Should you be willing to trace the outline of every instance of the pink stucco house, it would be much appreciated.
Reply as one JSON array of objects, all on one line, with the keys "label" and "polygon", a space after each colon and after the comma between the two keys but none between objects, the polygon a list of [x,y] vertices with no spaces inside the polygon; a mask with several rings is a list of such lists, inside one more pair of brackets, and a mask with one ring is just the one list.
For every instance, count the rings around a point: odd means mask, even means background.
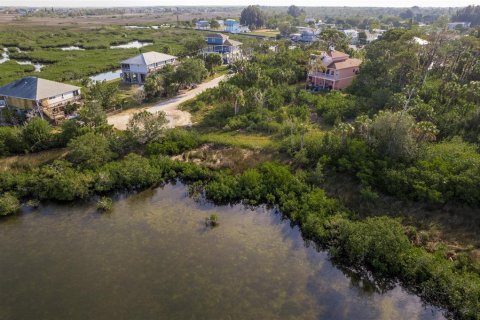
[{"label": "pink stucco house", "polygon": [[344,89],[350,85],[359,72],[359,68],[362,61],[358,59],[352,58],[347,54],[333,49],[319,54],[312,54],[310,58],[310,68],[307,79],[307,87],[313,90],[324,89],[340,90]]}]

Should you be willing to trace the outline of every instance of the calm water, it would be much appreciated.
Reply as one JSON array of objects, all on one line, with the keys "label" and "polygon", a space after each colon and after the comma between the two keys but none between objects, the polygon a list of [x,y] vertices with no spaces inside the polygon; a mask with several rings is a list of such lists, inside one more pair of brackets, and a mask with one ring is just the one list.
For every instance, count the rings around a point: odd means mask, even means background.
[{"label": "calm water", "polygon": [[61,47],[60,49],[63,51],[84,51],[85,49],[78,46],[68,46],[66,47]]},{"label": "calm water", "polygon": [[[170,186],[129,196],[116,201],[112,214],[97,214],[93,205],[51,205],[0,221],[0,319],[221,319],[443,319],[439,311],[422,305],[419,299],[398,287],[384,294],[369,292],[357,287],[340,271],[331,265],[325,253],[318,252],[302,240],[299,231],[268,210],[260,208],[252,211],[239,206],[219,207],[197,203],[185,196],[185,189],[182,185]],[[220,227],[208,230],[204,224],[205,217],[213,213],[219,214]]]},{"label": "calm water", "polygon": [[17,63],[21,65],[33,65],[35,69],[35,72],[41,72],[42,68],[46,67],[45,66],[45,65],[38,63],[33,63],[32,61],[24,60],[18,60]]},{"label": "calm water", "polygon": [[137,48],[141,48],[145,46],[146,46],[154,44],[151,42],[147,42],[133,41],[125,44],[117,45],[110,46],[111,49],[122,49]]},{"label": "calm water", "polygon": [[92,76],[89,78],[93,81],[109,81],[120,78],[120,76],[122,72],[122,70],[118,70],[114,71],[111,71],[98,74],[94,76]]}]

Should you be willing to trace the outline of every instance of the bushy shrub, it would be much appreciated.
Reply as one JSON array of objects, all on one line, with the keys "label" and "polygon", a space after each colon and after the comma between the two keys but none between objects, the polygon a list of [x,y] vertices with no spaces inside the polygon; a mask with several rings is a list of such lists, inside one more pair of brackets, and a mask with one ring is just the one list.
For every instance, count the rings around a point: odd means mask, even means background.
[{"label": "bushy shrub", "polygon": [[0,216],[4,216],[11,215],[17,213],[20,209],[20,202],[13,194],[9,193],[5,193],[5,194],[0,195]]},{"label": "bushy shrub", "polygon": [[107,197],[101,197],[97,202],[96,206],[98,211],[107,213],[111,211],[113,207],[113,201],[111,198]]}]

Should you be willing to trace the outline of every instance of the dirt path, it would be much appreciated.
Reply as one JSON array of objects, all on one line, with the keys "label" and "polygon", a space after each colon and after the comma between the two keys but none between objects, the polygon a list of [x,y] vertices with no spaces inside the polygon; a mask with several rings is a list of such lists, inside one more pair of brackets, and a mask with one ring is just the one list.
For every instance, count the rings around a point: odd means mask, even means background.
[{"label": "dirt path", "polygon": [[151,107],[127,110],[123,112],[109,116],[108,117],[108,123],[112,125],[117,129],[121,130],[125,130],[130,117],[135,113],[146,110],[152,113],[160,111],[164,111],[169,122],[168,126],[171,127],[186,126],[191,124],[191,114],[177,109],[179,105],[195,97],[204,91],[210,88],[215,87],[227,76],[223,75],[207,82],[201,84],[196,88],[185,92],[177,96],[159,103]]}]

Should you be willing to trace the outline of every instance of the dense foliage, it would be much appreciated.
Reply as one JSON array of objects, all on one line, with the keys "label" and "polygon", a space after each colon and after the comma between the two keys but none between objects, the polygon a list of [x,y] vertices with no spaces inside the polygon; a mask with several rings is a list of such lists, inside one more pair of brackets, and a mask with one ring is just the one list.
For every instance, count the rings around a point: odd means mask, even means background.
[{"label": "dense foliage", "polygon": [[244,25],[246,25],[253,29],[259,28],[265,25],[266,19],[265,15],[262,11],[259,6],[251,5],[242,10],[240,18],[240,23]]},{"label": "dense foliage", "polygon": [[460,9],[452,16],[451,20],[454,22],[470,22],[472,27],[480,25],[480,5],[478,6],[471,5],[464,8]]}]

